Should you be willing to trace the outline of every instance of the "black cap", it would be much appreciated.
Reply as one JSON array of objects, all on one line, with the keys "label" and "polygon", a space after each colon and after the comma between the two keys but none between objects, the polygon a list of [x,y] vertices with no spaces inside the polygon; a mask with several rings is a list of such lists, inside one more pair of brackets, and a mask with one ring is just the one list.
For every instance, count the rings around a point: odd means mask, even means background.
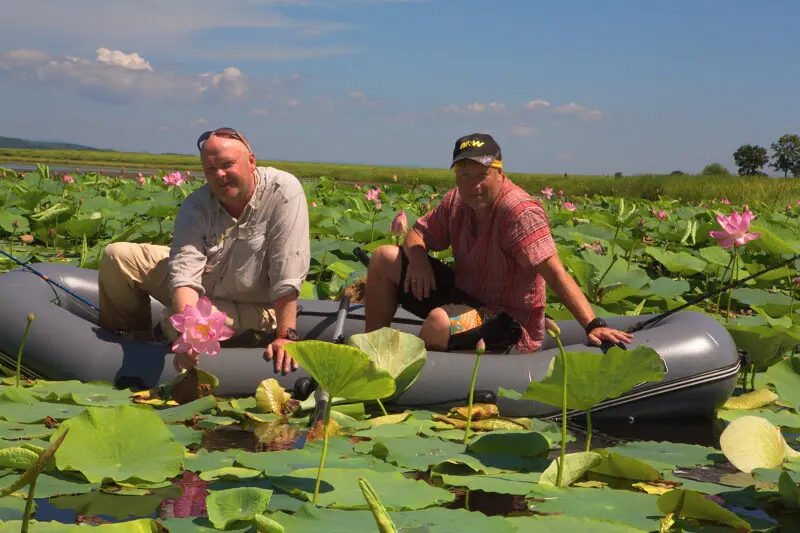
[{"label": "black cap", "polygon": [[469,159],[477,162],[485,166],[493,166],[498,168],[502,168],[502,156],[500,147],[494,139],[488,134],[475,133],[461,137],[456,140],[453,152],[453,158],[450,169],[459,161]]}]

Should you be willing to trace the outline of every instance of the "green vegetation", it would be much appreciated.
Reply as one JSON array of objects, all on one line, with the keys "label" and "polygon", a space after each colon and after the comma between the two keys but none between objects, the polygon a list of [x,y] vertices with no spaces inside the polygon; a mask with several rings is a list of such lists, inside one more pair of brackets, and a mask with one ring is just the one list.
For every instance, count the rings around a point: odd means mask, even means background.
[{"label": "green vegetation", "polygon": [[746,144],[741,146],[734,152],[733,157],[739,169],[739,174],[747,176],[766,175],[760,170],[768,163],[771,168],[777,172],[782,172],[785,179],[791,171],[793,177],[800,177],[800,136],[791,134],[784,134],[776,141],[771,144],[772,155],[768,156],[767,149],[761,146]]},{"label": "green vegetation", "polygon": [[32,141],[23,139],[0,136],[0,149],[44,150],[57,150],[80,151],[102,151],[95,148],[77,144],[58,142],[50,142]]},{"label": "green vegetation", "polygon": [[[797,261],[690,308],[717,318],[752,360],[734,397],[716,413],[721,427],[730,422],[716,447],[645,441],[571,452],[565,446],[576,437],[552,422],[530,418],[506,418],[497,404],[458,406],[443,414],[419,409],[382,415],[377,400],[387,400],[413,385],[429,360],[417,339],[388,329],[349,338],[347,346],[307,340],[286,347],[329,394],[323,423],[317,423],[315,399],[291,399],[265,366],[265,378],[248,398],[215,397],[218,379],[196,376],[189,395],[190,373],[150,391],[115,390],[109,382],[17,381],[12,369],[0,385],[0,533],[18,531],[36,505],[25,501],[29,490],[56,508],[123,522],[96,526],[97,533],[120,531],[289,531],[490,531],[494,532],[567,531],[602,533],[709,531],[720,533],[777,531],[776,519],[800,509],[800,464],[793,448],[800,425],[800,311]],[[560,257],[599,316],[655,314],[680,306],[705,291],[761,271],[800,251],[800,205],[770,207],[751,192],[745,197],[756,219],[731,222],[731,212],[742,208],[705,192],[703,206],[674,200],[542,192]],[[26,261],[52,261],[95,269],[103,247],[118,240],[168,244],[178,206],[202,180],[171,186],[159,178],[129,179],[86,173],[63,179],[43,167],[21,176],[9,171],[0,182],[0,245]],[[365,272],[352,253],[357,245],[368,251],[396,240],[389,227],[401,209],[412,223],[445,192],[429,185],[396,183],[382,184],[376,202],[365,199],[368,188],[321,177],[302,183],[308,200],[312,241],[312,264],[301,297],[338,300]],[[662,356],[646,346],[631,350],[611,349],[606,354],[566,352],[552,362],[547,376],[522,391],[503,391],[503,396],[534,398],[553,405],[582,411],[663,375]],[[90,526],[45,521],[34,514],[30,532],[79,532]],[[212,433],[246,433],[256,445],[231,444],[210,452]],[[740,232],[759,233],[732,253],[710,231]],[[558,321],[572,316],[551,293],[546,312]],[[488,496],[503,503],[497,516],[479,502]],[[0,272],[17,266],[0,259]],[[208,517],[191,506],[204,502]],[[472,354],[460,354],[469,366]]]}]

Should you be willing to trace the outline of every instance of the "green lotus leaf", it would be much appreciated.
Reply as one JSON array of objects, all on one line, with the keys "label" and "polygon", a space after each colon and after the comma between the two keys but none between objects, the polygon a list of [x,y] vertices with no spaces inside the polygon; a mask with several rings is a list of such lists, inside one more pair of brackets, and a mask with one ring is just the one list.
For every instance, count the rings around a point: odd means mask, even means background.
[{"label": "green lotus leaf", "polygon": [[512,472],[480,475],[468,474],[450,474],[439,472],[431,473],[431,479],[441,484],[449,486],[502,494],[526,495],[530,492],[532,484],[539,482],[541,474],[540,472],[526,472],[522,473]]},{"label": "green lotus leaf", "polygon": [[[36,479],[35,498],[49,498],[54,496],[86,493],[101,487],[96,483],[89,483],[75,476],[59,472],[52,472],[48,473],[40,473]],[[12,475],[0,478],[0,494],[17,480],[17,477]],[[27,497],[28,489],[26,486],[12,493],[20,497]]]},{"label": "green lotus leaf", "polygon": [[253,520],[257,514],[263,514],[266,510],[273,492],[270,490],[251,487],[242,487],[212,492],[208,497],[206,502],[209,519],[217,529],[225,529],[228,525],[240,520]]},{"label": "green lotus leaf", "polygon": [[200,473],[199,477],[203,480],[208,481],[212,481],[220,479],[233,479],[237,480],[253,478],[260,476],[263,472],[260,470],[256,470],[248,468],[238,467],[223,467],[217,469],[207,470]]},{"label": "green lotus leaf", "polygon": [[604,449],[609,453],[614,453],[637,459],[650,465],[660,472],[672,471],[677,467],[691,467],[699,465],[712,465],[718,460],[723,462],[724,458],[719,451],[713,448],[692,444],[650,441],[642,441],[621,444],[616,446]]},{"label": "green lotus leaf", "polygon": [[546,456],[552,445],[551,441],[544,435],[535,431],[518,432],[514,431],[505,431],[503,432],[492,432],[480,435],[470,442],[467,448],[468,452],[480,454],[496,454],[514,457],[535,457]]},{"label": "green lotus leaf", "polygon": [[720,409],[717,413],[717,417],[723,420],[730,422],[738,418],[745,416],[758,416],[764,418],[773,424],[782,428],[787,428],[800,429],[800,415],[787,410],[774,411],[769,409]]},{"label": "green lotus leaf", "polygon": [[[455,495],[444,489],[433,487],[424,482],[407,478],[401,472],[384,472],[366,469],[325,468],[317,504],[326,507],[346,509],[364,509],[369,508],[359,488],[358,479],[365,478],[381,496],[381,501],[387,510],[414,510],[449,503],[455,499]],[[289,493],[308,501],[312,500],[317,472],[316,468],[297,470],[288,475],[272,479],[274,485]]]},{"label": "green lotus leaf", "polygon": [[285,531],[284,527],[273,519],[262,514],[256,514],[254,518],[258,532],[259,533],[284,533]]},{"label": "green lotus leaf", "polygon": [[689,276],[705,271],[707,262],[686,252],[673,252],[649,246],[645,248],[645,253],[663,265],[670,272],[684,276]]},{"label": "green lotus leaf", "polygon": [[[564,459],[563,476],[562,480],[565,487],[577,481],[592,468],[600,464],[603,458],[599,453],[591,452],[579,452],[567,454]],[[551,485],[556,485],[558,468],[560,459],[556,458],[541,475],[539,483]]]},{"label": "green lotus leaf", "polygon": [[418,336],[385,327],[368,333],[352,335],[348,340],[348,344],[357,348],[366,353],[379,369],[388,371],[395,381],[395,395],[399,395],[408,389],[418,378],[426,362],[427,354],[424,341]]},{"label": "green lotus leaf", "polygon": [[320,341],[309,340],[286,344],[285,349],[319,384],[331,397],[340,397],[355,401],[374,400],[391,396],[395,391],[395,380],[388,371],[376,368],[367,354],[354,347]]},{"label": "green lotus leaf", "polygon": [[57,509],[71,510],[76,514],[87,516],[104,516],[122,520],[145,517],[158,511],[160,503],[166,499],[176,498],[181,495],[181,489],[172,485],[171,487],[151,490],[152,494],[136,496],[123,496],[97,491],[73,495],[58,496],[50,499],[49,503]]},{"label": "green lotus leaf", "polygon": [[49,436],[54,430],[43,425],[23,424],[8,422],[0,419],[0,439],[12,440],[29,439]]},{"label": "green lotus leaf", "polygon": [[621,523],[589,519],[575,516],[561,515],[544,516],[536,515],[530,517],[515,517],[507,518],[507,521],[517,527],[517,533],[561,533],[569,531],[584,533],[643,533],[644,530]]},{"label": "green lotus leaf", "polygon": [[121,390],[115,388],[111,383],[98,381],[85,383],[75,380],[70,381],[39,381],[26,390],[41,401],[56,402],[64,402],[87,406],[107,406],[128,405],[132,402],[130,397],[132,393],[129,389]]},{"label": "green lotus leaf", "polygon": [[196,414],[202,414],[214,409],[217,405],[217,399],[213,396],[209,395],[185,404],[157,411],[159,417],[166,423],[170,423],[179,422],[190,419]]},{"label": "green lotus leaf", "polygon": [[29,468],[35,464],[39,457],[39,454],[26,448],[16,447],[11,447],[9,448],[0,449],[0,468],[10,469],[25,470]]},{"label": "green lotus leaf", "polygon": [[[434,532],[439,533],[513,533],[518,529],[506,519],[499,516],[488,516],[479,512],[472,512],[462,509],[454,510],[437,507],[412,511],[388,512],[390,518],[403,532],[414,533]],[[286,531],[292,533],[338,533],[373,532],[377,530],[373,513],[368,510],[344,510],[317,508],[306,502],[295,514],[277,513],[270,517],[283,525]],[[383,501],[383,493],[379,493]]]},{"label": "green lotus leaf", "polygon": [[709,499],[699,492],[683,489],[675,489],[660,496],[657,503],[662,513],[678,513],[680,517],[702,520],[729,526],[739,531],[752,531],[750,524],[735,514]]},{"label": "green lotus leaf", "polygon": [[[0,501],[0,521],[9,520],[18,520],[23,519],[26,500],[19,498],[2,498]],[[14,533],[18,533],[20,530],[19,526],[16,530],[9,529],[6,531],[14,531]],[[0,531],[2,531],[3,524],[0,522]],[[7,527],[11,527],[10,522]]]},{"label": "green lotus leaf", "polygon": [[255,393],[255,400],[258,410],[262,413],[272,413],[280,415],[284,414],[284,408],[291,395],[284,390],[276,379],[269,378],[260,382]]},{"label": "green lotus leaf", "polygon": [[773,365],[765,373],[766,381],[774,386],[782,401],[790,405],[796,412],[800,407],[800,358],[790,358],[781,361]]},{"label": "green lotus leaf", "polygon": [[[588,410],[604,400],[618,397],[642,382],[656,382],[663,379],[665,368],[664,363],[656,351],[646,346],[639,346],[632,350],[624,350],[615,346],[602,355],[590,352],[566,352],[568,381],[567,394],[567,409]],[[540,382],[532,381],[521,398],[525,400],[535,400],[555,406],[561,406],[562,398],[563,367],[560,357],[553,357],[547,374]]]},{"label": "green lotus leaf", "polygon": [[742,304],[750,306],[757,306],[762,309],[771,317],[781,317],[788,314],[792,305],[792,299],[789,295],[780,293],[770,293],[763,289],[745,288],[740,287],[732,290],[730,293],[731,297]]},{"label": "green lotus leaf", "polygon": [[45,402],[41,402],[25,389],[13,387],[3,387],[0,391],[0,418],[11,422],[30,423],[42,422],[49,416],[57,420],[64,420],[79,415],[85,408],[81,406]]},{"label": "green lotus leaf", "polygon": [[684,280],[676,280],[669,278],[662,277],[657,279],[650,281],[647,288],[652,295],[663,299],[676,298],[690,292],[690,285],[688,281]]},{"label": "green lotus leaf", "polygon": [[589,469],[593,473],[616,478],[627,479],[637,481],[657,481],[662,478],[661,474],[652,466],[642,461],[616,453],[611,453],[604,449],[596,451],[601,455],[602,459],[599,463]]},{"label": "green lotus leaf", "polygon": [[[411,436],[387,439],[377,438],[371,441],[359,443],[354,448],[356,452],[371,455],[401,468],[425,471],[430,467],[447,459],[461,454],[464,450],[463,442],[459,444],[434,437],[415,436]],[[463,430],[461,439],[463,441]]]},{"label": "green lotus leaf", "polygon": [[83,414],[62,423],[58,430],[51,438],[51,443],[67,428],[71,429],[69,436],[55,454],[56,465],[59,470],[78,470],[91,482],[102,482],[107,479],[120,482],[132,479],[153,482],[159,482],[177,475],[182,469],[185,450],[151,407],[130,405],[110,408],[87,408]]}]

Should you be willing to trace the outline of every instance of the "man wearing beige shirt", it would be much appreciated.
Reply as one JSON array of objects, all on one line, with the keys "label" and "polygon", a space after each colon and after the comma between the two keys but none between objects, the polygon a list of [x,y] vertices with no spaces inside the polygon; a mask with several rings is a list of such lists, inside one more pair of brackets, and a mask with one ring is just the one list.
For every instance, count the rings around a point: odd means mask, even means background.
[{"label": "man wearing beige shirt", "polygon": [[[167,340],[173,341],[178,335],[169,322],[169,314],[183,312],[186,305],[195,305],[201,296],[207,296],[215,307],[228,315],[227,325],[235,331],[234,340],[245,332],[265,333],[272,339],[264,351],[268,360],[274,360],[275,372],[297,370],[297,365],[281,347],[297,339],[296,325],[297,301],[301,284],[309,271],[310,249],[307,201],[300,182],[292,174],[269,167],[258,167],[248,141],[242,134],[227,127],[201,134],[197,143],[207,183],[188,195],[176,216],[171,247],[137,243],[113,243],[105,248],[99,269],[100,325],[111,330],[128,332],[138,340],[154,340],[151,324],[150,295],[166,306],[158,326]],[[199,364],[198,354],[190,352],[175,354],[173,363],[177,371]]]}]

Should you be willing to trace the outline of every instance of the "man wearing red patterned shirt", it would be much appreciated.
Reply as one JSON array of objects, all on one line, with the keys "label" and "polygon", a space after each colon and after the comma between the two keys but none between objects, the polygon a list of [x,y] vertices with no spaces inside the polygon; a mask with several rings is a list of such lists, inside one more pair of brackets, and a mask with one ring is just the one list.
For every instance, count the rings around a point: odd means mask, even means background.
[{"label": "man wearing red patterned shirt", "polygon": [[[420,335],[431,349],[446,350],[455,335],[476,330],[491,320],[503,317],[517,328],[505,327],[497,341],[527,353],[537,351],[543,342],[545,323],[545,288],[548,284],[585,329],[589,343],[598,345],[603,341],[614,343],[631,343],[632,335],[608,327],[602,319],[596,318],[586,297],[561,263],[550,230],[546,213],[540,202],[516,185],[503,173],[501,149],[490,135],[476,133],[459,138],[455,144],[452,163],[457,187],[447,193],[437,206],[418,220],[406,237],[403,247],[383,246],[375,250],[369,264],[365,307],[367,332],[390,325],[398,304],[424,320]],[[440,251],[452,247],[455,270],[429,256],[427,251]]]}]

